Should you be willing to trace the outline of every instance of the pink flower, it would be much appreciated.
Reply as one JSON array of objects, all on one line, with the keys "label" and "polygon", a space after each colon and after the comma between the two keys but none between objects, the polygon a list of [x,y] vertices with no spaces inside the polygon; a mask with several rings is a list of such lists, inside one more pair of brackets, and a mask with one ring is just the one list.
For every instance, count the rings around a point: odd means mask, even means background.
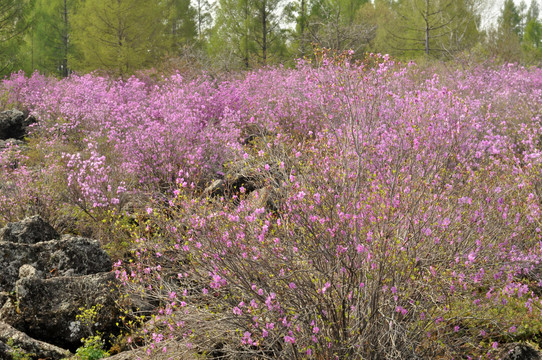
[{"label": "pink flower", "polygon": [[291,336],[284,336],[284,340],[287,344],[288,343],[294,344],[296,340],[295,337]]}]

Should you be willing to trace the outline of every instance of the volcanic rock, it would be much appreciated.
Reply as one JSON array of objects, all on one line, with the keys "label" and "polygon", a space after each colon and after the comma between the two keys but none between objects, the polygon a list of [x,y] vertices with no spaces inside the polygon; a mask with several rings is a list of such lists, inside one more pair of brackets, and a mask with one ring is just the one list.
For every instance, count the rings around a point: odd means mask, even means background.
[{"label": "volcanic rock", "polygon": [[0,112],[0,140],[15,139],[22,140],[27,133],[28,126],[36,122],[35,118],[31,117],[26,117],[23,112],[16,110],[8,110],[6,111]]},{"label": "volcanic rock", "polygon": [[36,340],[8,325],[0,321],[0,360],[11,360],[14,358],[9,354],[14,349],[6,344],[9,342],[20,351],[32,356],[34,358],[55,360],[67,358],[71,355],[69,351],[41,341]]},{"label": "volcanic rock", "polygon": [[99,245],[97,241],[75,236],[66,236],[59,240],[54,240],[32,244],[0,241],[0,291],[11,292],[19,276],[19,268],[24,265],[32,265],[36,270],[36,274],[45,278],[68,275],[87,275],[110,271],[113,265],[109,256]]},{"label": "volcanic rock", "polygon": [[[65,348],[74,350],[81,345],[80,339],[97,332],[104,333],[114,333],[119,314],[116,304],[118,294],[114,285],[115,279],[113,272],[81,276],[66,276],[44,279],[33,277],[22,278],[16,282],[15,291],[15,301],[9,299],[0,311],[0,319],[8,324],[34,338]],[[90,309],[94,307],[96,313],[88,323],[76,316],[81,314],[81,309]]]},{"label": "volcanic rock", "polygon": [[527,344],[521,343],[515,343],[506,345],[499,358],[499,359],[504,360],[541,360],[542,358],[541,354],[535,349]]},{"label": "volcanic rock", "polygon": [[19,222],[8,223],[5,227],[0,230],[0,241],[18,243],[23,243],[34,244],[40,242],[47,241],[60,238],[60,235],[47,223],[39,216],[37,215],[25,219]]}]

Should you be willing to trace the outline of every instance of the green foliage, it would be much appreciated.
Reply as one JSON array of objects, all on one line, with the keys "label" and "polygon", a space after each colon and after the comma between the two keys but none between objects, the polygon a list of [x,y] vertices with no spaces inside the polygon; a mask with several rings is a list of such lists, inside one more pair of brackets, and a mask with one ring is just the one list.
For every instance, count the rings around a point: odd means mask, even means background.
[{"label": "green foliage", "polygon": [[20,51],[20,47],[23,40],[24,33],[28,27],[29,17],[29,11],[32,5],[32,0],[0,0],[0,76],[4,76],[18,69],[22,55]]},{"label": "green foliage", "polygon": [[527,22],[524,32],[524,36],[522,46],[524,61],[527,64],[539,64],[542,60],[542,22],[532,19]]},{"label": "green foliage", "polygon": [[190,5],[190,0],[169,0],[165,2],[164,8],[166,12],[165,36],[167,40],[169,49],[171,54],[176,55],[181,54],[183,47],[184,47],[194,43],[197,36],[197,32],[195,20],[196,12]]},{"label": "green foliage", "polygon": [[540,11],[537,0],[531,0],[531,3],[527,12],[526,19],[527,23],[532,20],[538,20],[540,13]]},{"label": "green foliage", "polygon": [[489,32],[487,47],[491,55],[507,62],[520,62],[527,65],[539,64],[542,58],[542,24],[539,19],[539,9],[536,0],[533,0],[527,10],[524,2],[519,7],[511,0],[505,1],[498,20],[498,27]]},{"label": "green foliage", "polygon": [[211,14],[213,7],[209,0],[194,0],[195,23],[197,32],[198,40],[201,43],[207,37],[210,24],[212,23],[212,16]]},{"label": "green foliage", "polygon": [[161,8],[159,3],[142,0],[120,0],[112,2],[107,0],[87,0],[84,4],[81,11],[75,16],[74,25],[75,31],[74,38],[81,51],[76,68],[83,71],[102,69],[120,76],[131,74],[138,69],[150,66],[164,54],[164,21],[161,21]]},{"label": "green foliage", "polygon": [[156,1],[134,0],[0,0],[0,76],[19,70],[29,73],[37,70],[42,73],[65,77],[73,71],[82,73],[100,70],[123,77],[145,69],[176,68],[190,67],[196,59],[199,65],[222,70],[245,69],[279,63],[291,65],[295,59],[311,54],[311,44],[339,51],[354,50],[360,60],[365,52],[388,53],[406,60],[425,55],[438,59],[449,58],[475,47],[487,49],[488,55],[507,61],[521,61],[534,65],[541,59],[539,6],[535,0],[528,5],[516,6],[512,0],[505,1],[495,29],[489,29],[485,42],[479,28],[485,2],[481,0],[218,0],[172,0]]},{"label": "green foliage", "polygon": [[323,47],[330,48],[338,51],[349,50],[362,51],[374,36],[374,31],[376,27],[365,19],[360,19],[358,13],[363,6],[370,3],[366,0],[320,0],[313,2],[306,20],[306,33],[311,43],[316,43]]},{"label": "green foliage", "polygon": [[85,338],[81,339],[84,345],[76,350],[76,358],[83,360],[97,360],[109,356],[108,352],[104,350],[104,342],[100,334],[93,334],[93,327],[99,312],[104,306],[100,304],[98,304],[89,308],[79,308],[80,313],[75,318],[80,322],[84,330],[89,336]]},{"label": "green foliage", "polygon": [[242,0],[220,0],[217,15],[217,20],[212,33],[210,41],[211,48],[210,55],[216,58],[229,59],[233,58],[246,69],[258,64],[264,65],[284,58],[286,51],[285,43],[286,37],[286,31],[281,28],[281,19],[287,15],[279,12],[282,5],[282,0],[260,0],[256,1]]},{"label": "green foliage", "polygon": [[542,48],[542,23],[534,19],[530,19],[525,26],[523,43],[536,49]]},{"label": "green foliage", "polygon": [[100,336],[97,335],[89,338],[82,339],[84,345],[76,350],[76,358],[83,360],[96,360],[104,358],[109,356],[109,353],[103,349],[104,343]]},{"label": "green foliage", "polygon": [[515,5],[513,0],[505,0],[503,8],[500,16],[498,20],[499,28],[499,32],[506,34],[511,33],[519,36],[521,29],[521,17],[517,7]]},{"label": "green foliage", "polygon": [[80,314],[76,315],[76,320],[78,320],[89,335],[93,333],[92,329],[97,317],[99,312],[104,306],[100,304],[95,305],[89,308],[79,308]]},{"label": "green foliage", "polygon": [[30,32],[27,36],[27,42],[26,46],[30,54],[31,68],[47,74],[54,74],[65,77],[69,74],[71,65],[69,61],[75,53],[75,49],[72,40],[73,32],[71,27],[72,23],[72,17],[76,12],[81,2],[80,0],[37,0],[33,13],[33,22]]},{"label": "green foliage", "polygon": [[448,0],[444,1],[428,0],[402,0],[391,5],[395,21],[385,24],[389,39],[396,55],[406,55],[410,57],[424,54],[432,57],[441,58],[458,52],[475,44],[479,37],[477,24],[479,20],[476,14],[475,2],[468,0]]},{"label": "green foliage", "polygon": [[15,345],[13,339],[9,339],[6,344],[12,349],[9,354],[11,356],[12,360],[31,360],[34,355],[35,354],[28,353],[19,347],[19,346]]}]

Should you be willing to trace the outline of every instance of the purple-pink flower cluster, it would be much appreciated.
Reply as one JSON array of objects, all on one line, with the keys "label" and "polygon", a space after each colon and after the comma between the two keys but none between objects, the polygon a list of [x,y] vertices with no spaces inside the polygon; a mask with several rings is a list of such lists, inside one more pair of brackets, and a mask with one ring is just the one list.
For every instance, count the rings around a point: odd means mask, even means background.
[{"label": "purple-pink flower cluster", "polygon": [[[29,109],[39,118],[39,126],[33,130],[45,163],[60,159],[60,164],[48,170],[66,176],[63,187],[69,201],[87,209],[117,209],[127,198],[145,194],[147,203],[139,210],[147,221],[132,233],[136,262],[116,265],[117,276],[128,289],[159,299],[163,307],[152,320],[164,333],[148,335],[148,344],[162,352],[164,339],[182,338],[191,345],[201,329],[201,317],[221,325],[237,338],[232,351],[256,357],[301,358],[454,358],[469,350],[473,356],[497,354],[501,343],[528,331],[529,314],[541,312],[540,284],[532,276],[542,260],[541,214],[542,198],[542,70],[514,66],[478,66],[450,71],[400,64],[385,56],[373,55],[361,63],[326,61],[318,68],[302,60],[295,69],[271,68],[254,71],[237,78],[220,81],[205,76],[189,81],[178,75],[148,83],[134,78],[123,81],[89,75],[57,80],[35,74],[28,79],[17,73],[2,83],[11,102]],[[17,183],[25,201],[33,197],[32,185],[49,178],[45,174],[36,177],[29,160],[13,167],[11,152],[1,153],[3,172]],[[226,174],[225,181],[241,172],[246,182],[212,199],[202,191],[211,181]],[[0,195],[7,205],[15,191],[3,186]],[[51,198],[43,184],[37,197]]]}]

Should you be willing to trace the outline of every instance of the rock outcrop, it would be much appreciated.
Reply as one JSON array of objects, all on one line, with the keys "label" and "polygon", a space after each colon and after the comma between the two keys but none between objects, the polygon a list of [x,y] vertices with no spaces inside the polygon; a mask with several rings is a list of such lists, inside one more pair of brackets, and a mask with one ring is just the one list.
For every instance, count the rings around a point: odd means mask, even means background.
[{"label": "rock outcrop", "polygon": [[203,191],[203,195],[211,197],[222,196],[224,195],[225,188],[225,184],[224,180],[220,179],[214,181]]},{"label": "rock outcrop", "polygon": [[12,355],[11,357],[10,353],[12,350],[11,348],[4,343],[0,341],[0,360],[12,360]]},{"label": "rock outcrop", "polygon": [[8,300],[10,296],[10,294],[6,292],[0,292],[0,309]]},{"label": "rock outcrop", "polygon": [[532,347],[526,344],[520,343],[513,343],[511,344],[507,344],[501,353],[499,359],[504,360],[542,360],[542,355],[536,350]]},{"label": "rock outcrop", "polygon": [[7,324],[0,322],[0,360],[10,360],[14,358],[12,355],[14,351],[23,352],[34,358],[55,360],[67,358],[71,355],[69,351],[53,345],[31,338],[26,334],[14,328]]},{"label": "rock outcrop", "polygon": [[27,133],[28,126],[36,122],[35,118],[31,117],[27,117],[23,112],[16,110],[9,110],[0,112],[0,140],[14,139],[18,140],[22,140]]},{"label": "rock outcrop", "polygon": [[[37,215],[17,223],[10,223],[0,231],[0,321],[33,339],[65,349],[74,350],[81,345],[80,340],[98,331],[104,334],[116,333],[119,311],[116,302],[118,295],[110,257],[100,246],[97,241],[77,236],[61,236],[50,226]],[[82,309],[94,309],[91,319],[86,322],[77,316],[82,313]],[[4,341],[2,346],[8,350],[12,346]],[[54,356],[45,355],[41,358],[58,359]],[[28,346],[29,352],[37,353]],[[26,351],[25,346],[17,345],[22,349]]]},{"label": "rock outcrop", "polygon": [[[115,303],[117,296],[113,285],[116,276],[111,272],[82,276],[65,276],[48,279],[42,279],[35,277],[24,277],[17,281],[15,288],[16,297],[14,301],[9,300],[0,311],[0,319],[30,336],[64,348],[75,349],[80,345],[80,339],[97,332],[104,333],[110,333],[115,328],[119,313]],[[89,324],[76,317],[81,313],[81,309],[89,309],[95,306],[95,312]]]},{"label": "rock outcrop", "polygon": [[0,150],[2,150],[13,147],[23,145],[24,143],[25,142],[20,140],[14,139],[9,139],[5,140],[0,140]]},{"label": "rock outcrop", "polygon": [[35,244],[35,243],[47,241],[60,238],[60,235],[48,224],[39,216],[36,215],[25,219],[19,222],[12,223],[8,223],[5,227],[0,230],[0,241],[6,242],[19,243]]},{"label": "rock outcrop", "polygon": [[0,291],[9,292],[13,290],[15,283],[19,278],[19,268],[24,265],[32,265],[36,270],[36,276],[43,278],[43,279],[60,276],[88,275],[103,272],[111,271],[112,263],[108,255],[99,245],[97,241],[75,236],[66,236],[61,239],[34,243],[34,244],[0,241]]}]

